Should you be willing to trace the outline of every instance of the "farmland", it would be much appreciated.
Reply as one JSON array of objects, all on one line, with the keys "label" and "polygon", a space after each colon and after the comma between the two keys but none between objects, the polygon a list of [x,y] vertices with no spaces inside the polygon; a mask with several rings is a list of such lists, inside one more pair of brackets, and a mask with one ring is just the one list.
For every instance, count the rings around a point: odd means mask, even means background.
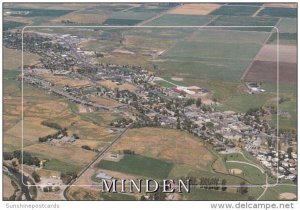
[{"label": "farmland", "polygon": [[166,14],[148,23],[147,24],[147,25],[152,26],[186,26],[199,26],[204,25],[210,21],[212,17],[208,16],[187,15],[168,14]]},{"label": "farmland", "polygon": [[258,7],[253,7],[255,6],[250,7],[244,6],[229,6],[225,5],[223,6],[222,6],[218,9],[209,14],[212,15],[221,15],[238,16],[251,16],[260,8]]},{"label": "farmland", "polygon": [[172,164],[164,161],[139,155],[126,155],[118,162],[114,162],[105,160],[101,160],[97,167],[110,170],[128,173],[129,174],[134,174],[139,175],[143,177],[153,178],[157,178],[162,179],[168,177],[169,172],[172,168]]}]

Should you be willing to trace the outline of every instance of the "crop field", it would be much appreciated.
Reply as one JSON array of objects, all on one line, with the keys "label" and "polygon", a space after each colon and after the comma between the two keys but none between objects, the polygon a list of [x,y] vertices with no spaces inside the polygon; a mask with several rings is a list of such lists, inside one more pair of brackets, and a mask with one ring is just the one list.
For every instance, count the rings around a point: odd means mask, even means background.
[{"label": "crop field", "polygon": [[212,27],[208,27],[206,28],[202,28],[193,33],[188,39],[189,41],[208,42],[232,43],[248,43],[259,44],[263,44],[266,39],[268,38],[269,34],[270,33],[264,32],[244,31],[222,30],[217,30],[217,28]]},{"label": "crop field", "polygon": [[[265,82],[274,83],[276,84],[277,80],[277,62],[261,61],[254,61],[244,79],[244,80],[249,81]],[[296,84],[297,80],[297,65],[293,63],[290,63],[282,62],[280,63],[279,64],[279,82],[284,84],[285,83],[291,83]]]},{"label": "crop field", "polygon": [[155,178],[164,179],[162,178],[167,178],[169,173],[173,166],[173,164],[165,161],[148,157],[146,157],[139,155],[129,155],[125,154],[123,158],[119,161],[118,162],[105,160],[101,160],[97,166],[97,167],[114,171],[125,172],[125,173],[134,174],[144,177]]},{"label": "crop field", "polygon": [[[297,33],[279,33],[279,36],[280,44],[285,45],[295,45],[296,47],[297,43]],[[267,43],[270,44],[277,44],[277,33],[273,33],[269,39]]]},{"label": "crop field", "polygon": [[213,11],[219,8],[221,6],[218,4],[185,4],[168,11],[169,14],[186,15],[207,15]]},{"label": "crop field", "polygon": [[178,43],[170,50],[163,54],[163,58],[175,58],[179,60],[182,59],[204,58],[221,59],[219,60],[228,59],[234,59],[249,60],[253,58],[259,50],[261,46],[259,44],[249,43],[237,43],[215,42],[207,42],[187,41],[183,41]]},{"label": "crop field", "polygon": [[282,18],[278,23],[276,26],[278,27],[279,34],[280,33],[297,33],[297,19],[295,18]]},{"label": "crop field", "polygon": [[252,6],[251,7],[247,6],[239,6],[237,5],[233,6],[229,6],[226,5],[222,6],[218,9],[209,14],[212,15],[221,15],[238,16],[252,16],[259,8],[260,7],[256,7]]},{"label": "crop field", "polygon": [[[268,32],[272,31],[273,28],[268,26],[275,26],[278,21],[278,18],[272,17],[255,17],[241,16],[237,17],[231,16],[220,16],[209,24],[211,26],[246,26],[248,27],[243,27],[239,28],[239,27],[234,28],[226,27],[226,29],[234,30],[251,31],[264,31]],[[259,26],[260,27],[255,27],[255,26]]]},{"label": "crop field", "polygon": [[[297,61],[297,47],[295,46],[284,45],[280,45],[279,48],[279,62],[296,63]],[[264,45],[261,49],[257,55],[255,59],[257,60],[266,61],[270,61],[277,62],[277,45]]]},{"label": "crop field", "polygon": [[56,10],[38,9],[27,8],[17,7],[4,7],[4,9],[6,9],[14,11],[28,12],[26,13],[16,14],[12,14],[12,16],[29,17],[47,16],[51,17],[55,17],[64,15],[68,13],[72,12],[72,10]]},{"label": "crop field", "polygon": [[137,24],[143,20],[141,19],[130,19],[114,18],[110,18],[106,19],[103,23],[103,25],[114,25],[112,26],[117,25],[132,26]]},{"label": "crop field", "polygon": [[265,8],[259,12],[258,16],[271,17],[297,17],[297,8],[279,8],[271,7],[267,7]]},{"label": "crop field", "polygon": [[170,14],[166,14],[162,16],[146,24],[146,25],[153,26],[200,26],[204,25],[209,22],[212,18],[212,16],[208,16],[188,15],[184,15]]},{"label": "crop field", "polygon": [[[247,67],[251,61],[243,60],[232,62],[231,60],[213,59],[204,59],[198,58],[198,61],[192,60],[180,61],[168,59],[158,62],[154,62],[159,68],[164,77],[179,77],[186,81],[185,84],[188,84],[187,80],[191,79],[194,80],[192,84],[202,83],[198,80],[207,80],[205,79],[224,81],[230,81],[234,82],[239,80],[244,71]],[[193,79],[198,79],[196,81]]]}]

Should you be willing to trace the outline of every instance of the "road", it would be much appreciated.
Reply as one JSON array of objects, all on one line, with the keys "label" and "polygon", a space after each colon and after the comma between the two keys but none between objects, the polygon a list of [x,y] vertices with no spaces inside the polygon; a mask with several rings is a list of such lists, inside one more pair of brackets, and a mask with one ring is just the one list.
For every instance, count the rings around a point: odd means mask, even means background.
[{"label": "road", "polygon": [[76,179],[72,180],[64,190],[63,193],[63,197],[64,195],[65,200],[68,200],[67,193],[70,187],[73,186],[77,186],[75,185],[74,185],[79,178],[83,176],[86,171],[91,168],[94,167],[95,163],[101,158],[102,158],[105,153],[117,142],[121,139],[121,138],[132,126],[132,124],[130,124],[127,128],[118,135],[110,144],[95,157],[82,171],[78,174]]}]

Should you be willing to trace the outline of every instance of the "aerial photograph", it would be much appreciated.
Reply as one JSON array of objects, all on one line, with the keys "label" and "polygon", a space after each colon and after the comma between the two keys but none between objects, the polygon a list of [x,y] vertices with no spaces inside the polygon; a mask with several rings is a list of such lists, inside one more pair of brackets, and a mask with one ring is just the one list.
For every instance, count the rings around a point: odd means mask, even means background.
[{"label": "aerial photograph", "polygon": [[28,3],[19,1],[2,3],[2,85],[2,146],[2,201],[9,201],[204,201],[298,201],[297,173],[298,169],[297,117],[297,3],[236,3],[216,2],[206,3],[154,2],[142,3],[132,2],[122,3],[96,2]]}]

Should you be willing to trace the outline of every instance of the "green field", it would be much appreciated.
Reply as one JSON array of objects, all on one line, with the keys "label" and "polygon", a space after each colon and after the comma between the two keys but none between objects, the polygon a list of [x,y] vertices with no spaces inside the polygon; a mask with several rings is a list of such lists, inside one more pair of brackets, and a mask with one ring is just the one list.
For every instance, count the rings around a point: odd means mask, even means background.
[{"label": "green field", "polygon": [[126,173],[133,174],[145,177],[157,178],[162,179],[168,177],[169,173],[171,170],[174,164],[166,162],[162,160],[146,157],[138,155],[128,155],[126,154],[119,162],[115,162],[106,160],[101,160],[99,164],[97,164],[97,167],[114,171],[117,171]]},{"label": "green field", "polygon": [[[275,26],[278,20],[278,18],[271,17],[260,17],[234,16],[221,16],[209,24],[211,26],[248,26],[246,27],[235,27],[237,28],[224,27],[224,29],[232,30],[251,31],[265,31],[270,32],[273,28],[267,26]],[[263,27],[254,27],[256,26],[265,26]]]},{"label": "green field", "polygon": [[14,11],[28,12],[29,13],[21,14],[11,14],[11,16],[22,17],[37,17],[41,16],[56,17],[64,15],[69,13],[73,11],[74,10],[57,10],[39,9],[25,8],[11,7],[7,7],[4,9],[8,9]]},{"label": "green field", "polygon": [[215,201],[220,200],[218,201],[227,200],[249,200],[249,196],[251,196],[251,194],[246,194],[242,195],[237,193],[232,193],[220,191],[211,190],[201,189],[191,189],[191,191],[190,193],[186,193],[183,195],[185,199],[190,200],[202,200],[211,201],[212,199]]},{"label": "green field", "polygon": [[268,94],[254,94],[242,93],[238,93],[229,98],[225,101],[223,103],[218,109],[225,111],[225,110],[229,110],[239,112],[245,112],[250,108],[258,108],[262,106],[267,102],[270,97],[270,95]]},{"label": "green field", "polygon": [[155,81],[155,83],[161,86],[167,88],[171,88],[176,86],[174,85],[173,85],[163,80],[159,81]]},{"label": "green field", "polygon": [[297,33],[297,19],[295,18],[282,18],[277,25],[279,32],[280,33]]},{"label": "green field", "polygon": [[264,32],[240,31],[221,30],[217,30],[217,28],[211,27],[209,28],[204,28],[193,33],[193,35],[188,39],[191,41],[207,42],[236,43],[245,43],[262,44],[267,38],[269,34],[270,33]]},{"label": "green field", "polygon": [[21,27],[26,25],[25,23],[13,21],[5,21],[3,24],[3,29],[4,31],[7,30],[16,28]]},{"label": "green field", "polygon": [[[233,63],[231,60],[213,59],[198,59],[198,61],[192,60],[191,61],[188,57],[186,61],[180,61],[172,59],[166,59],[165,61],[155,62],[155,63],[159,68],[160,72],[162,73],[164,77],[181,77],[186,81],[185,84],[190,85],[197,85],[201,84],[199,80],[209,80],[228,81],[235,81],[233,82],[239,81],[242,74],[250,62],[251,61],[241,61],[237,60]],[[212,89],[215,89],[214,86],[211,86]],[[188,83],[189,80],[192,83]]]},{"label": "green field", "polygon": [[225,5],[227,6],[223,6],[209,14],[212,15],[222,15],[239,16],[250,16],[254,14],[259,8],[260,7],[256,7],[240,6],[229,6]]},{"label": "green field", "polygon": [[293,193],[297,195],[297,185],[293,186],[287,185],[278,185],[280,186],[270,187],[269,187],[265,194],[261,199],[262,200],[279,200],[279,197],[281,193],[290,192],[288,193]]},{"label": "green field", "polygon": [[261,173],[261,171],[255,167],[247,165],[242,164],[240,163],[236,163],[226,162],[226,165],[228,169],[240,169],[242,170],[242,174],[235,174],[235,175],[245,179],[248,180],[249,183],[255,185],[261,185],[265,184],[266,175]]},{"label": "green field", "polygon": [[143,20],[133,19],[120,19],[114,18],[110,18],[104,21],[106,22],[103,22],[103,25],[114,25],[112,26],[119,25],[130,26],[135,25]]},{"label": "green field", "polygon": [[[282,45],[297,45],[297,33],[279,33],[279,43]],[[277,33],[273,33],[267,42],[269,44],[277,44]]]},{"label": "green field", "polygon": [[66,173],[67,172],[74,172],[78,173],[80,171],[81,167],[60,161],[59,160],[51,159],[45,163],[44,169],[52,170]]},{"label": "green field", "polygon": [[259,12],[258,16],[271,17],[297,17],[297,8],[281,8],[269,7],[265,7],[264,9]]},{"label": "green field", "polygon": [[235,43],[213,42],[205,42],[187,41],[183,41],[176,44],[173,48],[163,55],[163,58],[172,58],[181,59],[186,60],[184,59],[199,58],[205,58],[236,59],[234,60],[243,59],[252,59],[257,53],[262,45],[251,43]]},{"label": "green field", "polygon": [[180,15],[170,14],[166,14],[162,16],[146,24],[146,25],[153,26],[200,26],[204,25],[209,22],[212,18],[212,16],[206,16],[186,15]]}]

